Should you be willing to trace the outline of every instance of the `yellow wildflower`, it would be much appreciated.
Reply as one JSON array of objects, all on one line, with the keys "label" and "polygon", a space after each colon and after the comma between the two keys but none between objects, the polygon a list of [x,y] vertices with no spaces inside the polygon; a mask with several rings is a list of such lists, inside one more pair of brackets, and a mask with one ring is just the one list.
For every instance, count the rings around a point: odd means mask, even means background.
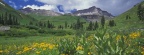
[{"label": "yellow wildflower", "polygon": [[1,51],[0,49],[0,53],[3,53],[2,49]]},{"label": "yellow wildflower", "polygon": [[43,48],[43,50],[46,50],[46,48]]},{"label": "yellow wildflower", "polygon": [[54,45],[49,45],[49,49],[53,49],[54,47]]},{"label": "yellow wildflower", "polygon": [[25,52],[31,50],[33,48],[25,47],[24,46],[23,52]]},{"label": "yellow wildflower", "polygon": [[91,55],[91,52],[88,52],[88,55]]},{"label": "yellow wildflower", "polygon": [[140,32],[134,32],[130,34],[129,33],[129,37],[133,39],[138,38],[136,37],[140,37]]},{"label": "yellow wildflower", "polygon": [[15,54],[19,55],[22,54],[22,51],[20,51]]},{"label": "yellow wildflower", "polygon": [[83,50],[83,47],[81,46],[79,46],[75,49],[78,50]]},{"label": "yellow wildflower", "polygon": [[119,35],[117,35],[116,38],[117,41],[121,39],[121,36]]}]

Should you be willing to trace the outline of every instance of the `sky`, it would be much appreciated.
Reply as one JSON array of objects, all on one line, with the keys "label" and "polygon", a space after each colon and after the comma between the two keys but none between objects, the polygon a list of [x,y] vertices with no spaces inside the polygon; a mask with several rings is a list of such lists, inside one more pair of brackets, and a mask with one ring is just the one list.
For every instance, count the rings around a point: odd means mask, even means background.
[{"label": "sky", "polygon": [[53,10],[53,11],[66,13],[73,12],[77,10],[79,10],[86,9],[90,7],[95,6],[102,9],[103,10],[107,11],[113,15],[115,16],[119,15],[128,10],[138,3],[139,3],[144,0],[3,0],[12,7],[16,9],[27,8],[25,7],[30,7],[34,9],[40,9]]}]

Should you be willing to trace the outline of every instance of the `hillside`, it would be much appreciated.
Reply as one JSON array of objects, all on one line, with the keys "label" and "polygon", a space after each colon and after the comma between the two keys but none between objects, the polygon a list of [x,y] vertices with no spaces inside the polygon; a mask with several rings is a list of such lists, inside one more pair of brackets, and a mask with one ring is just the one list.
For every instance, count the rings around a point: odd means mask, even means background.
[{"label": "hillside", "polygon": [[77,19],[81,18],[79,19],[83,22],[86,22],[86,20],[80,17],[76,16],[65,15],[59,16],[45,16],[33,14],[30,14],[30,16],[31,16],[38,20],[43,21],[48,21],[48,20],[56,25],[64,25],[65,22],[67,22],[70,26],[73,22],[74,24],[77,20]]},{"label": "hillside", "polygon": [[30,20],[31,21],[36,21],[33,17],[29,16],[17,11],[11,7],[7,4],[0,0],[0,15],[5,14],[5,13],[12,14],[12,16],[16,17],[20,23],[21,24],[28,24]]},{"label": "hillside", "polygon": [[[137,12],[138,4],[134,6],[133,5],[133,9],[132,7],[131,9],[116,17],[114,19],[116,23],[116,26],[112,28],[109,29],[120,30],[133,30],[144,29],[144,22],[139,20],[138,15],[137,17]],[[130,18],[131,19],[126,19],[126,16],[129,16]],[[144,5],[144,2],[142,2],[143,3]]]}]

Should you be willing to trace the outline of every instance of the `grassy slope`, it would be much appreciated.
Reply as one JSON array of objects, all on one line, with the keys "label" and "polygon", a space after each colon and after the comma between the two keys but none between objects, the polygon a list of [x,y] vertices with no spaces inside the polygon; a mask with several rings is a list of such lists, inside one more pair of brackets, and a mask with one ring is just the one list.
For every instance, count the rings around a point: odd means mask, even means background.
[{"label": "grassy slope", "polygon": [[57,25],[64,25],[66,21],[70,26],[72,23],[76,23],[76,22],[79,17],[82,22],[86,22],[86,20],[80,17],[74,16],[65,15],[61,16],[44,16],[32,14],[29,15],[31,16],[38,20],[44,21],[48,21],[48,20],[54,24]]},{"label": "grassy slope", "polygon": [[37,21],[31,17],[27,15],[25,15],[17,11],[11,7],[7,4],[2,1],[0,1],[1,2],[4,4],[6,5],[4,5],[0,4],[0,14],[3,14],[7,12],[8,13],[13,15],[18,18],[18,19],[21,24],[26,24],[30,22],[28,21]]},{"label": "grassy slope", "polygon": [[[116,29],[126,30],[131,29],[135,29],[144,28],[144,22],[140,21],[137,15],[137,9],[138,5],[135,5],[134,7],[122,14],[114,18],[115,21],[117,26],[116,26],[112,28],[109,29],[111,29],[118,30]],[[126,21],[126,16],[128,15],[132,18],[127,20]]]}]

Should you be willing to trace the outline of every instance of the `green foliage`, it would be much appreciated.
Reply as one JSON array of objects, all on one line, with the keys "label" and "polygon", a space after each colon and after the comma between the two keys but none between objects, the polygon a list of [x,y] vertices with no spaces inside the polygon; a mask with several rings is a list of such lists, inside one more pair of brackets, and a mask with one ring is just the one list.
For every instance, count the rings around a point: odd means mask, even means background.
[{"label": "green foliage", "polygon": [[31,30],[31,29],[38,30],[40,28],[38,27],[33,25],[29,25],[25,27],[28,28]]},{"label": "green foliage", "polygon": [[76,52],[76,50],[75,50],[78,43],[69,39],[61,39],[59,43],[58,41],[58,47],[60,54],[58,55],[63,54],[74,55]]},{"label": "green foliage", "polygon": [[8,35],[7,36],[17,37],[21,37],[30,36],[31,34],[32,33],[25,31],[27,30],[20,30],[16,29],[12,29],[4,34]]},{"label": "green foliage", "polygon": [[[96,49],[98,55],[128,55],[131,54],[138,55],[142,54],[139,52],[140,48],[138,45],[133,45],[133,43],[138,43],[134,40],[132,40],[125,36],[120,35],[122,36],[120,36],[116,34],[112,35],[114,34],[110,35],[106,35],[107,31],[106,33],[106,30],[102,31],[104,30],[101,30],[97,32],[94,37],[95,37],[94,40],[94,42]],[[129,43],[126,43],[130,41],[133,41]],[[137,52],[132,52],[135,51]],[[136,48],[133,48],[134,47]]]},{"label": "green foliage", "polygon": [[59,30],[47,29],[40,29],[37,31],[41,34],[46,34],[58,36],[73,35],[74,33],[73,32],[64,30]]}]

